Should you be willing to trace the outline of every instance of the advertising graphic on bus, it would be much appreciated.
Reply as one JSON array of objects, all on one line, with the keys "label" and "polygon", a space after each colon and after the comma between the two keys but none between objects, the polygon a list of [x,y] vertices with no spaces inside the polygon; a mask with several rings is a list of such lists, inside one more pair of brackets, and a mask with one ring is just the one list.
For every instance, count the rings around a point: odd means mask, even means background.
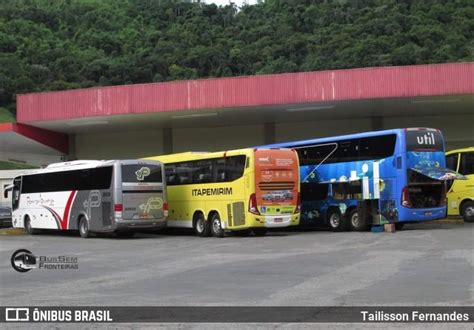
[{"label": "advertising graphic on bus", "polygon": [[449,182],[447,197],[448,209],[448,215],[453,216],[457,216],[461,215],[466,222],[474,222],[474,147],[469,147],[450,151],[446,153],[446,159],[447,167],[465,176],[467,180],[454,180]]},{"label": "advertising graphic on bus", "polygon": [[293,226],[299,224],[299,182],[298,159],[296,152],[288,149],[242,149],[224,152],[202,153],[185,153],[153,157],[149,159],[159,160],[165,164],[169,206],[168,227],[182,227],[193,228],[198,236],[211,236],[222,237],[225,231],[238,231],[245,234],[251,230],[257,235],[263,235],[268,228]]},{"label": "advertising graphic on bus", "polygon": [[406,223],[440,219],[446,216],[446,196],[445,182],[461,175],[445,167],[443,136],[439,130],[426,128],[408,128],[364,133],[342,136],[275,144],[266,147],[294,148],[298,152],[300,163],[302,209],[301,224],[308,225],[327,224],[335,231],[351,229],[356,230],[365,230],[372,224],[395,223],[399,229]]},{"label": "advertising graphic on bus", "polygon": [[157,229],[166,226],[167,206],[163,164],[155,161],[114,160],[110,161],[77,161],[53,164],[32,174],[24,175],[15,178],[12,187],[12,221],[14,227],[25,228],[31,235],[42,229],[78,230],[82,237],[87,238],[94,232],[114,232],[119,236],[132,236],[135,230]]}]

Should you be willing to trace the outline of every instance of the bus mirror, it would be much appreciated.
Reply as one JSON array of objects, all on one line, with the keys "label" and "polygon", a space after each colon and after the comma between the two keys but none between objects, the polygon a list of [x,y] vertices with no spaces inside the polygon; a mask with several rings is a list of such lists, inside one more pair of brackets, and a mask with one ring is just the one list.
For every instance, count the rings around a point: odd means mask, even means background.
[{"label": "bus mirror", "polygon": [[4,192],[3,194],[4,198],[8,198],[8,192],[12,190],[14,186],[13,184],[5,186],[4,187]]}]

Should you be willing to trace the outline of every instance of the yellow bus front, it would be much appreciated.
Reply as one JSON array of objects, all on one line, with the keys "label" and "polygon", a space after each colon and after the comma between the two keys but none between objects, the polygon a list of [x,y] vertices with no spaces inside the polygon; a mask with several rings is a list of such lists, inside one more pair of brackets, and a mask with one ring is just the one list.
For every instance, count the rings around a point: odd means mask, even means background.
[{"label": "yellow bus front", "polygon": [[466,222],[474,222],[474,147],[467,148],[455,150],[446,153],[446,159],[447,167],[465,176],[467,180],[454,180],[450,186],[447,193],[448,215],[453,216],[462,216]]}]

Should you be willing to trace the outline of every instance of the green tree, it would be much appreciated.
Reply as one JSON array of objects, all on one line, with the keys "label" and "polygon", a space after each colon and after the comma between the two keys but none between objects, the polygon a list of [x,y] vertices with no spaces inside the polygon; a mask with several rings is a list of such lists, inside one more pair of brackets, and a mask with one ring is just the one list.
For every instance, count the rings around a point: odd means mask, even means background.
[{"label": "green tree", "polygon": [[2,0],[0,4],[0,106],[14,112],[16,94],[20,93],[98,86],[167,81],[187,79],[362,67],[472,61],[474,56],[474,2],[467,0],[447,1],[443,0],[423,1],[367,0],[273,0],[259,1],[257,5],[245,5],[239,8],[234,4],[222,6],[178,0],[97,0]]}]

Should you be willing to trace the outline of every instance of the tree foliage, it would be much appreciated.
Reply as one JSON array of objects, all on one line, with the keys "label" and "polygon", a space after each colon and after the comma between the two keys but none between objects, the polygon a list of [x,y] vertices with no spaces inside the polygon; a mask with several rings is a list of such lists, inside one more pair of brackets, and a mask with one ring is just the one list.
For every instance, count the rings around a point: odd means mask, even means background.
[{"label": "tree foliage", "polygon": [[15,95],[19,93],[172,80],[363,67],[465,61],[472,61],[474,52],[474,6],[471,0],[444,1],[440,0],[422,1],[368,0],[364,1],[296,0],[268,0],[255,5],[238,8],[232,3],[225,6],[169,0],[0,0],[0,106],[14,111]]}]

